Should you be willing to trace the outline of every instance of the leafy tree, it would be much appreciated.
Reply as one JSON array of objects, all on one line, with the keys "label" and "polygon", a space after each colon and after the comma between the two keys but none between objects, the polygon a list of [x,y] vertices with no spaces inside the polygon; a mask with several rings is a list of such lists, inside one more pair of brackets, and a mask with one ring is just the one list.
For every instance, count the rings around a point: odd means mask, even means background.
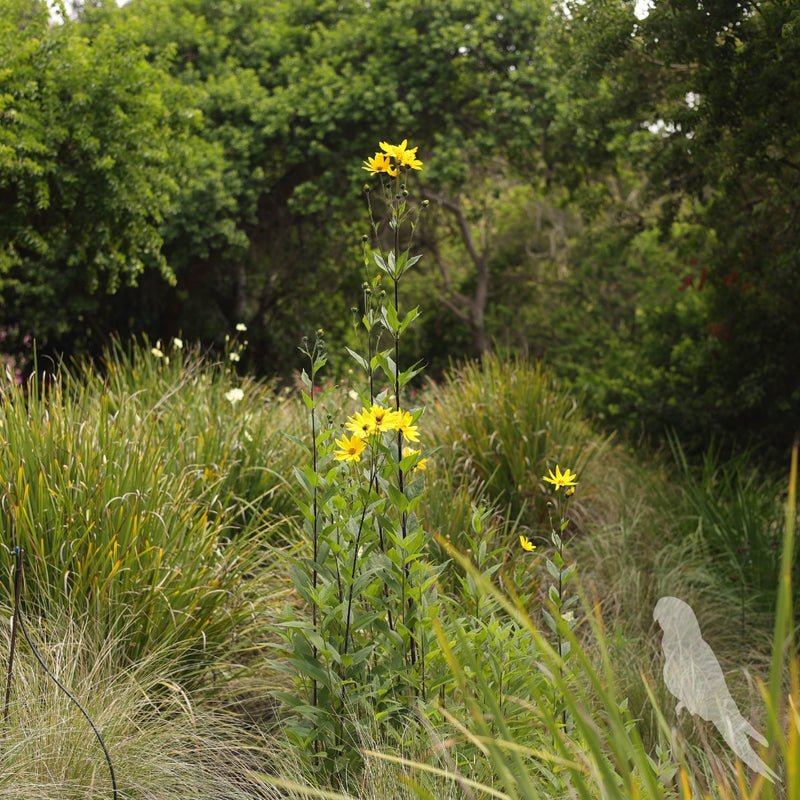
[{"label": "leafy tree", "polygon": [[144,59],[142,51],[131,39],[103,29],[89,42],[80,26],[69,22],[51,26],[45,3],[11,0],[0,7],[0,188],[0,296],[3,302],[1,321],[6,352],[20,352],[31,336],[44,348],[81,350],[107,328],[106,301],[122,286],[135,285],[145,270],[152,270],[169,282],[173,277],[163,254],[161,225],[176,196],[178,174],[173,165],[188,127],[171,107],[171,91],[163,73]]},{"label": "leafy tree", "polygon": [[785,68],[798,58],[797,4],[779,1],[736,3],[713,0],[656,0],[645,20],[636,20],[631,3],[596,2],[568,4],[562,20],[559,60],[568,65],[554,128],[560,129],[551,167],[574,190],[590,219],[599,220],[613,207],[590,176],[619,175],[620,166],[647,177],[640,194],[644,202],[638,222],[623,215],[614,223],[625,241],[619,241],[620,265],[637,241],[639,227],[659,231],[660,252],[650,251],[654,287],[668,264],[674,281],[660,300],[651,294],[623,348],[636,363],[625,385],[624,415],[653,433],[673,424],[693,448],[703,448],[714,434],[761,445],[767,455],[788,447],[800,417],[800,381],[785,355],[800,347],[798,233],[796,221],[800,187],[799,82],[796,70]]},{"label": "leafy tree", "polygon": [[356,296],[362,277],[355,268],[359,258],[358,189],[366,176],[359,168],[378,140],[412,138],[425,159],[429,192],[447,202],[441,207],[466,207],[465,196],[498,166],[535,151],[545,93],[534,51],[544,8],[515,0],[496,5],[477,0],[449,0],[435,4],[396,0],[378,2],[306,3],[284,0],[247,0],[234,4],[192,0],[138,0],[119,10],[110,4],[85,12],[86,25],[94,29],[113,24],[147,47],[153,61],[167,53],[170,74],[197,93],[202,139],[221,157],[214,169],[197,171],[163,227],[164,251],[177,276],[176,289],[146,305],[159,308],[167,326],[194,335],[247,317],[262,368],[279,369],[292,357],[300,326],[334,328]]}]

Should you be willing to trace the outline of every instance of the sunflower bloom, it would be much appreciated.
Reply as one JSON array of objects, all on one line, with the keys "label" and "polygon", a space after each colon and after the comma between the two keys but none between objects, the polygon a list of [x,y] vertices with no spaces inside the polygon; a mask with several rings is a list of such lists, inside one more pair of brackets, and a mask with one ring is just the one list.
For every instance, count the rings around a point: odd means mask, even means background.
[{"label": "sunflower bloom", "polygon": [[[554,472],[550,469],[548,475],[543,477],[544,481],[551,483],[556,491],[561,488],[568,489],[577,485],[577,475],[568,468],[562,473],[559,466],[557,465]],[[574,493],[574,487],[571,492],[566,492],[570,494]]]},{"label": "sunflower bloom", "polygon": [[525,535],[519,535],[520,544],[521,548],[527,552],[532,552],[537,548]]},{"label": "sunflower bloom", "polygon": [[355,462],[360,460],[360,456],[366,445],[364,439],[356,433],[349,437],[343,437],[335,442],[339,449],[334,452],[334,459],[341,461],[353,461]]},{"label": "sunflower bloom", "polygon": [[407,147],[407,138],[399,145],[392,145],[385,142],[380,142],[379,145],[386,155],[394,159],[396,166],[401,167],[405,167],[416,170],[421,170],[423,166],[423,162],[416,158],[416,154],[418,147],[410,148]]},{"label": "sunflower bloom", "polygon": [[368,437],[374,431],[374,421],[371,415],[367,409],[363,407],[362,411],[355,414],[349,418],[345,425],[346,429],[356,434],[362,438]]},{"label": "sunflower bloom", "polygon": [[396,411],[373,404],[369,413],[373,420],[374,426],[372,433],[397,430],[399,422],[402,417],[401,413]]},{"label": "sunflower bloom", "polygon": [[418,427],[412,423],[414,422],[411,412],[406,411],[397,412],[399,415],[396,426],[397,430],[402,433],[404,440],[411,442],[415,442],[419,441]]},{"label": "sunflower bloom", "polygon": [[382,173],[386,173],[393,177],[398,174],[397,168],[393,165],[389,154],[382,152],[377,152],[374,157],[369,158],[363,162],[364,165],[362,169],[369,171],[371,175]]},{"label": "sunflower bloom", "polygon": [[355,414],[345,423],[346,428],[364,438],[387,431],[397,430],[401,414],[388,408],[373,404],[369,410],[363,407],[361,412]]}]

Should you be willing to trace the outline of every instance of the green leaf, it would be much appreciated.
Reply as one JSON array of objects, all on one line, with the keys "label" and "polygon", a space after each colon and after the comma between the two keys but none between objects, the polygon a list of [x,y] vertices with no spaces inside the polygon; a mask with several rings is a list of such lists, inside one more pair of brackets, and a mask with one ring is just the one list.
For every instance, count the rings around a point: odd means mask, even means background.
[{"label": "green leaf", "polygon": [[348,347],[344,347],[346,351],[366,373],[370,373],[370,366],[369,362],[365,358]]},{"label": "green leaf", "polygon": [[548,598],[558,609],[561,605],[561,598],[559,594],[558,590],[556,586],[552,585],[548,587]]},{"label": "green leaf", "polygon": [[408,510],[409,503],[408,499],[402,491],[397,487],[389,483],[386,488],[391,502],[400,515]]},{"label": "green leaf", "polygon": [[371,366],[373,370],[379,367],[390,380],[394,382],[396,371],[396,364],[389,354],[393,351],[388,350],[376,354],[371,361]]},{"label": "green leaf", "polygon": [[561,577],[561,573],[558,567],[548,558],[545,563],[546,569],[548,573],[553,579],[558,581]]}]

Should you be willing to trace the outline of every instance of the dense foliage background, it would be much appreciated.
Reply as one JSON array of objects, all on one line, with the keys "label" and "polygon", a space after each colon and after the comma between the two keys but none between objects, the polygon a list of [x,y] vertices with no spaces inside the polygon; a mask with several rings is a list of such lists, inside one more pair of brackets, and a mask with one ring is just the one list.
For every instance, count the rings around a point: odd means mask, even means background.
[{"label": "dense foliage background", "polygon": [[361,163],[378,140],[410,138],[425,162],[424,194],[432,203],[419,232],[425,255],[414,290],[427,313],[414,347],[436,375],[450,359],[497,349],[543,357],[586,398],[586,408],[610,428],[658,438],[672,428],[692,454],[716,438],[731,444],[753,443],[766,458],[787,451],[800,419],[800,246],[800,12],[793,1],[656,0],[641,20],[628,0],[547,3],[518,0],[330,0],[133,0],[122,8],[106,0],[87,2],[72,19],[53,19],[44,0],[5,0],[0,11],[0,347],[22,367],[33,353],[96,355],[112,334],[147,333],[153,341],[180,334],[219,346],[237,321],[249,325],[249,367],[265,375],[291,376],[299,337],[320,326],[346,341],[348,312],[359,292]]}]

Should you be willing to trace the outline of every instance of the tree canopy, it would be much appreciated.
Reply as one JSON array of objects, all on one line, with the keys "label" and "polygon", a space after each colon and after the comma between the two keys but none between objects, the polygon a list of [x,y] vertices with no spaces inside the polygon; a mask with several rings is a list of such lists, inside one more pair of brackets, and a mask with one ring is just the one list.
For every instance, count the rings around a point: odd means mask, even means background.
[{"label": "tree canopy", "polygon": [[240,320],[249,324],[251,366],[264,373],[290,374],[299,337],[319,326],[346,340],[349,310],[364,278],[358,265],[364,224],[361,165],[379,140],[411,138],[425,164],[421,192],[432,203],[419,228],[425,255],[408,301],[427,300],[419,353],[436,367],[449,359],[503,346],[549,358],[561,375],[586,392],[590,406],[607,425],[659,437],[669,427],[701,449],[714,435],[786,448],[800,417],[800,385],[793,355],[800,344],[800,224],[800,76],[800,11],[790,1],[656,0],[642,19],[629,0],[585,0],[554,5],[516,0],[324,0],[133,0],[120,9],[109,0],[87,3],[75,20],[50,21],[44,0],[8,0],[0,10],[0,332],[4,352],[24,358],[34,338],[42,349],[69,355],[95,352],[112,332],[220,340]]},{"label": "tree canopy", "polygon": [[50,25],[46,6],[26,0],[9,0],[0,11],[0,280],[5,346],[13,347],[26,337],[40,338],[43,343],[60,347],[85,347],[106,296],[135,283],[146,269],[157,271],[166,283],[174,279],[162,249],[162,224],[178,192],[181,170],[173,168],[187,128],[176,109],[163,71],[147,62],[142,48],[130,38],[98,30],[91,43],[78,25]]}]

